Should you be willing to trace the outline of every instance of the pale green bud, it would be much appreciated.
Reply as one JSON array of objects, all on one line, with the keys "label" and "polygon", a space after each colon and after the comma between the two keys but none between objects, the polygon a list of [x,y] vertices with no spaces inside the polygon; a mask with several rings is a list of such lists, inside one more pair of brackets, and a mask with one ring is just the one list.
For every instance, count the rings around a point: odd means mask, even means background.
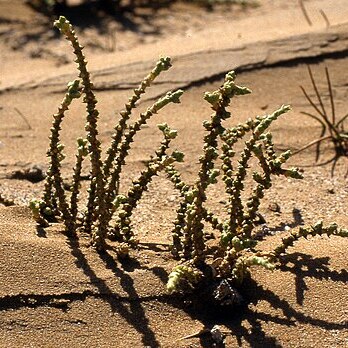
[{"label": "pale green bud", "polygon": [[217,105],[220,99],[220,93],[219,91],[215,91],[213,92],[205,92],[204,96],[203,98],[214,107]]},{"label": "pale green bud", "polygon": [[54,26],[58,28],[63,34],[69,33],[72,30],[70,22],[63,16],[60,16],[58,20],[54,21]]},{"label": "pale green bud", "polygon": [[237,251],[239,251],[243,249],[243,244],[241,240],[236,236],[234,237],[233,237],[231,241],[232,245],[236,250]]},{"label": "pale green bud", "polygon": [[79,90],[79,85],[80,81],[77,79],[68,83],[68,93],[71,98],[79,98],[81,96],[81,92]]}]

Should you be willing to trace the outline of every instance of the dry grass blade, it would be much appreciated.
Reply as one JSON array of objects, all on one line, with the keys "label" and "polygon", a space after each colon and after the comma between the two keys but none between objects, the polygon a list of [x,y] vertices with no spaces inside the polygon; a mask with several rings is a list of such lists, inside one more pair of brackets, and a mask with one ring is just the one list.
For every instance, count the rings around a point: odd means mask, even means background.
[{"label": "dry grass blade", "polygon": [[331,24],[325,12],[321,9],[319,11],[325,21],[327,28],[331,26]]},{"label": "dry grass blade", "polygon": [[[324,140],[323,138],[325,134],[326,130],[326,126],[324,122],[318,117],[309,113],[305,112],[300,112],[303,114],[312,118],[316,120],[322,125],[322,129],[320,134],[320,138],[317,140],[316,140],[305,146],[305,148],[307,148],[315,144],[316,144],[316,163],[319,159],[320,153],[320,149],[321,141]],[[293,154],[297,153],[305,149],[303,148],[299,150],[294,152]]]},{"label": "dry grass blade", "polygon": [[331,105],[332,119],[332,123],[335,124],[335,117],[336,119],[335,112],[335,107],[333,94],[331,81],[328,69],[326,66],[325,69],[326,76],[329,92],[330,101]]},{"label": "dry grass blade", "polygon": [[304,5],[303,0],[299,0],[299,5],[304,16],[307,22],[311,27],[312,25],[312,23],[310,19],[307,11]]},{"label": "dry grass blade", "polygon": [[25,123],[27,127],[28,130],[32,130],[32,128],[28,120],[20,110],[16,107],[14,107],[14,109],[21,118]]},{"label": "dry grass blade", "polygon": [[292,152],[292,155],[294,155],[305,150],[306,149],[312,146],[320,144],[322,141],[330,139],[330,136],[323,136],[307,144],[301,148],[297,150]]},{"label": "dry grass blade", "polygon": [[303,93],[308,101],[312,106],[318,113],[319,115],[323,117],[324,115],[319,109],[315,103],[310,97],[306,91],[301,85],[300,87]]},{"label": "dry grass blade", "polygon": [[344,130],[343,127],[343,122],[347,119],[348,115],[348,113],[340,119],[341,120],[337,122],[337,126],[341,126],[341,130],[343,131]]},{"label": "dry grass blade", "polygon": [[325,108],[320,94],[313,74],[311,69],[310,66],[307,66],[308,71],[311,81],[312,85],[318,100],[320,106],[322,111],[321,115],[325,118],[327,118],[327,114]]},{"label": "dry grass blade", "polygon": [[316,145],[316,162],[318,162],[320,155],[320,145],[325,141],[329,141],[333,145],[335,152],[335,156],[331,159],[320,164],[321,166],[332,162],[331,175],[333,176],[339,157],[348,157],[348,139],[347,132],[344,127],[344,122],[348,116],[347,114],[337,120],[333,89],[328,68],[325,66],[325,73],[330,103],[330,116],[327,112],[324,103],[313,74],[311,68],[308,66],[309,75],[314,92],[317,98],[317,103],[314,102],[302,85],[300,87],[306,99],[316,112],[319,115],[314,115],[308,112],[301,112],[302,114],[315,120],[322,125],[321,132],[318,138],[312,141],[293,153],[294,154],[301,152],[310,147]]}]

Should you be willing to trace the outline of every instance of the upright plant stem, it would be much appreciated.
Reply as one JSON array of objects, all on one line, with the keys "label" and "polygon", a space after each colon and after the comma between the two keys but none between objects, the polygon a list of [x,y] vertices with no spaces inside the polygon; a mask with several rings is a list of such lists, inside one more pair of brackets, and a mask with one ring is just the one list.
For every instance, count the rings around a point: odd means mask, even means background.
[{"label": "upright plant stem", "polygon": [[76,58],[76,63],[78,64],[79,76],[82,81],[84,97],[84,101],[86,104],[87,116],[87,120],[85,128],[87,133],[87,139],[89,143],[89,150],[91,157],[91,177],[96,180],[91,180],[90,190],[88,200],[85,222],[85,229],[88,231],[92,229],[92,220],[100,222],[92,232],[92,243],[96,248],[100,250],[104,248],[106,233],[105,225],[103,221],[105,214],[105,185],[102,167],[100,142],[98,136],[97,124],[99,112],[96,108],[97,101],[93,92],[93,85],[90,80],[90,75],[87,69],[87,63],[83,53],[83,48],[79,43],[72,26],[66,18],[61,16],[59,20],[55,21],[55,25],[66,37],[71,42]]},{"label": "upright plant stem", "polygon": [[171,66],[170,57],[164,57],[159,60],[154,68],[143,80],[138,87],[139,88],[134,89],[134,93],[125,106],[125,108],[120,114],[121,118],[119,122],[115,128],[115,132],[112,137],[112,142],[106,153],[107,153],[107,157],[104,164],[104,175],[106,179],[109,177],[112,166],[115,159],[118,151],[118,147],[120,143],[125,130],[127,126],[127,122],[131,116],[132,110],[136,107],[136,103],[140,100],[142,94],[146,92],[147,87],[149,87],[155,79],[159,76],[161,72],[168,70]]},{"label": "upright plant stem", "polygon": [[46,207],[53,210],[55,209],[54,204],[54,196],[53,189],[55,190],[58,201],[58,208],[64,220],[66,232],[69,233],[73,233],[73,224],[63,185],[60,169],[61,165],[60,163],[64,157],[62,153],[64,147],[60,142],[60,134],[61,126],[65,113],[68,109],[73,99],[80,97],[79,88],[79,80],[76,80],[68,84],[68,91],[58,109],[57,113],[53,115],[54,120],[51,128],[50,143],[50,147],[47,154],[50,159],[50,164],[47,175],[44,193],[44,200]]}]

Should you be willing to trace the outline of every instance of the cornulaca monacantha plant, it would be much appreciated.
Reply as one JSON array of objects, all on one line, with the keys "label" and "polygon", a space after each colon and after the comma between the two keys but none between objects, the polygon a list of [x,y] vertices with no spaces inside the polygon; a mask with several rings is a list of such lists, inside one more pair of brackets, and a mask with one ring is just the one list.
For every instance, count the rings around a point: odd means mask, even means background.
[{"label": "cornulaca monacantha plant", "polygon": [[[172,151],[168,154],[171,140],[177,136],[177,132],[173,130],[166,124],[159,125],[159,129],[163,134],[163,140],[160,147],[150,159],[145,169],[133,183],[126,195],[119,195],[120,175],[127,156],[136,135],[152,116],[171,103],[179,103],[183,90],[169,92],[144,111],[133,124],[129,124],[130,117],[142,95],[155,79],[164,71],[168,70],[171,66],[170,58],[166,57],[160,59],[153,69],[133,92],[120,116],[119,120],[114,129],[111,143],[103,160],[97,125],[99,114],[97,107],[97,101],[93,91],[93,87],[87,67],[87,63],[81,46],[70,22],[64,17],[60,17],[54,24],[71,44],[75,55],[79,73],[77,79],[69,83],[66,94],[58,109],[57,113],[53,115],[53,124],[51,129],[50,144],[47,154],[49,158],[49,164],[43,197],[42,199],[34,199],[30,204],[35,220],[42,226],[47,226],[50,221],[63,220],[65,227],[65,232],[73,237],[78,229],[91,234],[91,244],[98,250],[105,250],[107,237],[115,238],[122,242],[135,243],[134,237],[130,223],[132,212],[154,176],[165,167],[183,159],[183,154],[178,151]],[[64,146],[61,142],[60,135],[61,125],[65,114],[73,100],[83,95],[83,101],[86,105],[86,138],[77,140],[78,146],[76,157],[76,163],[73,170],[73,181],[70,192],[65,189],[61,173],[61,163],[65,157],[63,153]],[[78,207],[82,167],[84,160],[89,157],[91,167],[87,206],[85,210]],[[113,220],[117,222],[114,226]]]},{"label": "cornulaca monacantha plant", "polygon": [[[133,92],[120,116],[113,133],[111,143],[103,159],[97,124],[99,115],[97,104],[82,48],[69,21],[62,16],[54,24],[72,45],[79,71],[78,78],[68,84],[67,91],[53,119],[48,152],[49,165],[42,199],[33,199],[30,204],[35,219],[39,225],[44,227],[55,221],[63,221],[66,233],[73,238],[79,230],[89,233],[92,245],[99,251],[104,251],[107,238],[120,241],[117,251],[120,257],[127,256],[130,246],[135,246],[137,241],[132,226],[133,212],[152,179],[161,171],[165,171],[166,175],[180,193],[181,198],[173,228],[171,252],[179,262],[169,276],[167,286],[169,293],[183,293],[192,292],[210,284],[214,284],[212,295],[220,304],[234,304],[241,298],[235,289],[249,276],[251,266],[257,265],[269,269],[274,269],[281,255],[301,237],[320,235],[348,237],[348,230],[339,228],[335,223],[326,226],[320,221],[312,226],[299,228],[283,239],[279,246],[270,252],[257,251],[257,242],[265,236],[256,228],[261,200],[272,185],[272,178],[276,176],[297,179],[303,178],[296,168],[283,168],[284,163],[292,156],[289,150],[277,155],[269,128],[274,121],[290,110],[289,106],[283,106],[271,114],[257,117],[228,129],[223,122],[231,116],[227,108],[234,97],[249,94],[250,90],[235,83],[235,72],[228,73],[222,86],[217,90],[203,96],[213,110],[210,120],[203,122],[206,133],[203,140],[203,153],[199,160],[199,171],[194,185],[185,183],[175,166],[175,162],[183,162],[184,153],[174,150],[168,154],[171,142],[177,136],[177,132],[164,123],[157,126],[163,135],[163,140],[138,177],[132,183],[126,194],[119,193],[121,171],[136,135],[152,116],[170,103],[179,103],[183,90],[169,92],[144,111],[133,124],[128,124],[139,100],[159,74],[171,68],[170,57],[161,58],[153,69]],[[64,147],[60,139],[60,130],[65,114],[73,101],[82,97],[86,107],[86,138],[78,138],[72,185],[68,191],[61,175],[61,163],[64,159]],[[221,176],[227,196],[227,218],[222,218],[207,209],[207,190]],[[86,159],[90,160],[90,171],[87,205],[79,204],[82,168]],[[207,223],[220,234],[219,243],[213,247],[208,246],[204,233]],[[246,186],[249,173],[254,184],[249,199],[242,194]],[[235,145],[246,137],[244,148],[236,161]],[[257,169],[251,164],[253,157],[258,163]]]},{"label": "cornulaca monacantha plant", "polygon": [[[335,224],[324,227],[321,221],[312,226],[300,228],[283,239],[280,245],[271,252],[262,252],[257,250],[257,242],[265,236],[256,228],[259,217],[259,208],[266,191],[272,186],[272,178],[276,175],[300,180],[302,176],[297,168],[283,168],[284,163],[290,158],[292,152],[288,151],[279,154],[275,152],[272,135],[269,131],[269,126],[281,116],[290,110],[290,106],[282,106],[270,115],[259,116],[231,128],[225,128],[224,121],[232,116],[226,109],[233,97],[249,94],[250,90],[235,84],[235,73],[231,72],[226,75],[224,84],[216,91],[204,94],[204,99],[210,104],[213,110],[210,120],[203,123],[205,130],[203,153],[199,160],[200,167],[196,181],[193,185],[185,183],[173,165],[166,167],[167,175],[181,195],[181,199],[172,233],[173,238],[172,255],[181,261],[171,272],[167,285],[168,291],[172,293],[185,293],[204,288],[209,284],[215,284],[210,295],[221,304],[233,305],[238,302],[241,298],[236,290],[250,274],[250,266],[257,265],[272,270],[281,255],[301,237],[320,235],[334,235],[348,237],[348,230],[342,229]],[[207,197],[206,193],[209,185],[216,183],[221,175],[228,198],[227,207],[227,218],[222,219],[208,210],[206,206]],[[207,222],[221,235],[217,246],[209,247],[205,239],[204,229]],[[250,197],[242,199],[242,192],[245,188],[247,175],[250,171],[254,184]],[[234,145],[246,137],[244,147],[237,161],[235,157]],[[258,163],[257,169],[249,164],[253,157]],[[217,166],[219,156],[222,164]]]}]

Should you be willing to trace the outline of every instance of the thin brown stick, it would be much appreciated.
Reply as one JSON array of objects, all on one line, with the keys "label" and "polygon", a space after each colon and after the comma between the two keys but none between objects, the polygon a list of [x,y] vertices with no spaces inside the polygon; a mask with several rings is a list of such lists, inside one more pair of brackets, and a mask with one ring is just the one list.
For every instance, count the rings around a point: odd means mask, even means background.
[{"label": "thin brown stick", "polygon": [[324,18],[327,28],[331,26],[331,24],[325,12],[321,9],[319,11],[323,18]]},{"label": "thin brown stick", "polygon": [[316,110],[322,116],[328,127],[329,132],[332,137],[332,138],[339,137],[339,134],[334,124],[330,121],[327,113],[325,108],[320,94],[316,83],[311,69],[310,66],[307,66],[310,77],[312,84],[314,90],[321,108],[323,112],[320,112],[318,107],[314,106],[314,102],[310,100],[310,98],[306,92],[305,94],[306,98],[310,101],[311,104]]},{"label": "thin brown stick", "polygon": [[331,177],[335,176],[334,175],[335,169],[340,156],[336,156],[336,157],[333,161],[333,163],[331,169]]},{"label": "thin brown stick", "polygon": [[307,116],[312,118],[319,122],[323,127],[326,127],[325,123],[318,117],[312,114],[307,112],[301,111],[300,113]]},{"label": "thin brown stick", "polygon": [[[315,161],[318,162],[320,155],[320,150],[321,142],[318,142],[316,148],[316,157]],[[326,132],[326,128],[325,125],[322,129],[321,133],[320,134],[320,138],[324,137]]]},{"label": "thin brown stick", "polygon": [[325,70],[328,87],[330,100],[331,105],[332,117],[332,123],[335,124],[336,117],[335,112],[335,108],[333,92],[332,87],[331,81],[328,69],[329,68],[325,67]]},{"label": "thin brown stick", "polygon": [[[342,124],[343,124],[343,122],[347,119],[348,115],[348,113],[344,116],[343,116],[337,124],[336,127],[338,127]],[[343,125],[341,127],[342,131],[344,130],[343,127]]]},{"label": "thin brown stick", "polygon": [[303,0],[299,0],[299,5],[306,20],[309,25],[312,26],[312,23],[310,19],[307,11],[304,5]]},{"label": "thin brown stick", "polygon": [[313,88],[317,97],[319,103],[322,110],[323,117],[327,118],[327,114],[325,108],[320,94],[316,83],[311,69],[310,66],[307,66],[307,67],[311,81]]},{"label": "thin brown stick", "polygon": [[308,101],[317,112],[324,118],[325,116],[320,110],[317,106],[309,96],[305,89],[301,86],[300,87],[303,93]]},{"label": "thin brown stick", "polygon": [[298,154],[298,153],[303,151],[308,148],[318,143],[319,142],[323,142],[321,141],[327,140],[333,137],[330,136],[332,135],[328,135],[317,139],[313,141],[301,148],[293,152],[292,151],[292,155]]},{"label": "thin brown stick", "polygon": [[336,153],[335,156],[330,159],[325,161],[318,164],[316,165],[319,167],[324,166],[334,161],[335,161],[335,160],[337,157]]},{"label": "thin brown stick", "polygon": [[23,114],[18,108],[14,107],[14,109],[22,119],[24,121],[28,128],[28,130],[32,130],[32,128],[29,122],[25,116]]}]

